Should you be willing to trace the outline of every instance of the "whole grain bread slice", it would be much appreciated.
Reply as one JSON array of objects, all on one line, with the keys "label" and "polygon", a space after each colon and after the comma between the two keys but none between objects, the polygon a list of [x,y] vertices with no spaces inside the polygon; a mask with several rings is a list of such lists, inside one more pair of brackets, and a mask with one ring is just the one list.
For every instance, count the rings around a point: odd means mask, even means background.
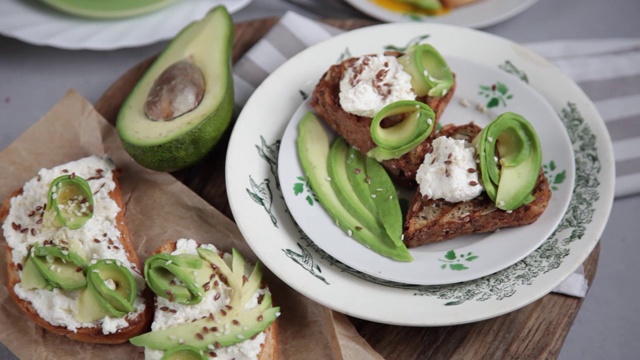
[{"label": "whole grain bread slice", "polygon": [[[66,327],[53,325],[41,317],[31,303],[19,297],[15,291],[15,286],[21,282],[21,276],[22,264],[13,263],[12,249],[5,241],[6,253],[6,260],[8,268],[8,275],[6,286],[12,299],[31,321],[56,334],[65,336],[74,340],[88,343],[107,344],[117,344],[126,342],[130,338],[147,330],[152,320],[153,308],[150,304],[151,297],[149,291],[145,289],[143,295],[146,300],[145,309],[134,318],[128,318],[128,326],[120,329],[116,333],[104,334],[101,326],[77,328],[74,332]],[[115,189],[108,194],[117,204],[120,209],[116,217],[116,223],[121,235],[119,239],[114,239],[125,251],[130,262],[135,265],[138,270],[142,269],[138,256],[131,241],[128,229],[124,222],[125,206],[122,198],[122,194],[117,172],[114,170],[112,179],[115,183]],[[5,221],[11,209],[11,199],[22,194],[24,189],[20,188],[14,191],[3,203],[0,213],[0,224]]]},{"label": "whole grain bread slice", "polygon": [[[551,192],[548,182],[541,169],[536,184],[532,193],[535,197],[533,201],[510,212],[496,208],[494,203],[485,192],[473,199],[468,201],[452,203],[439,199],[430,199],[423,196],[417,189],[410,203],[403,230],[404,236],[403,240],[406,246],[411,248],[475,233],[491,232],[501,228],[522,226],[535,222],[545,210],[551,197]],[[476,125],[472,123],[465,125],[446,125],[438,132],[437,136],[444,136],[471,141],[482,129]]]},{"label": "whole grain bread slice", "polygon": [[[278,359],[278,328],[277,321],[274,321],[263,331],[265,335],[265,342],[261,346],[261,350],[257,358],[259,360],[274,360]],[[152,254],[166,253],[167,254],[171,253],[177,249],[177,241],[168,241],[155,250]],[[155,311],[160,311],[156,306]]]},{"label": "whole grain bread slice", "polygon": [[[323,75],[315,87],[311,97],[310,104],[316,114],[335,131],[343,137],[347,142],[364,154],[376,146],[370,135],[370,127],[372,118],[357,115],[344,111],[340,103],[340,82],[345,72],[359,59],[352,57],[330,67]],[[399,158],[382,161],[382,165],[387,169],[391,177],[399,183],[410,186],[414,185],[416,172],[425,155],[432,135],[423,142],[423,143]],[[444,97],[420,97],[415,100],[428,104],[435,111],[434,130],[442,114],[453,96],[456,86],[455,81]],[[389,126],[400,119],[388,119],[388,122],[383,122],[382,126]],[[385,55],[398,57],[403,54],[399,52],[386,52]]]}]

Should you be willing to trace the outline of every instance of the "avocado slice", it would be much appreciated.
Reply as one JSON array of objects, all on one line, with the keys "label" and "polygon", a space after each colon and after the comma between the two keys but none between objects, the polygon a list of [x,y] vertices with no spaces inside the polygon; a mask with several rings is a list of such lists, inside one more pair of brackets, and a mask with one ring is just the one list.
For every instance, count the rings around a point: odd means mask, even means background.
[{"label": "avocado slice", "polygon": [[93,322],[97,320],[102,319],[110,315],[105,309],[92,290],[87,287],[80,290],[78,294],[78,301],[74,316],[77,321],[84,323]]},{"label": "avocado slice", "polygon": [[[370,131],[372,139],[378,146],[370,150],[367,155],[374,158],[378,161],[398,158],[410,151],[420,144],[431,134],[435,120],[435,114],[431,107],[424,103],[412,100],[400,100],[387,105],[376,114],[371,123]],[[402,121],[393,126],[387,127],[382,127],[382,122],[385,118],[403,114],[407,114]]]},{"label": "avocado slice", "polygon": [[48,193],[47,211],[53,213],[53,224],[57,227],[65,226],[71,229],[80,229],[87,221],[93,217],[94,207],[94,201],[92,191],[87,180],[74,174],[58,176],[51,182]]},{"label": "avocado slice", "polygon": [[490,198],[496,203],[496,207],[503,210],[513,210],[534,200],[532,192],[536,184],[542,161],[541,147],[536,131],[528,120],[521,115],[511,112],[506,112],[497,117],[474,138],[473,143],[476,147],[479,158],[480,172],[482,184]]},{"label": "avocado slice", "polygon": [[203,284],[208,283],[213,272],[212,268],[204,261],[196,255],[185,254],[173,255],[163,253],[159,253],[150,257],[145,261],[144,274],[150,288],[156,295],[182,304],[195,304],[200,303],[205,291]]},{"label": "avocado slice", "polygon": [[399,246],[389,238],[385,230],[381,226],[372,227],[366,226],[353,214],[346,209],[331,185],[331,179],[328,172],[329,146],[329,137],[322,125],[312,112],[308,112],[303,117],[298,126],[297,150],[301,164],[307,178],[320,203],[343,231],[365,246],[382,255],[400,261],[413,261],[412,257],[405,246]]},{"label": "avocado slice", "polygon": [[168,350],[179,345],[187,345],[203,351],[207,350],[208,346],[221,347],[230,346],[246,340],[263,331],[276,319],[279,313],[279,307],[271,307],[272,303],[271,296],[267,292],[258,306],[250,310],[243,311],[233,315],[207,317],[191,322],[173,326],[162,330],[153,331],[130,339],[131,344],[158,350]]},{"label": "avocado slice", "polygon": [[430,11],[440,10],[442,7],[442,3],[438,0],[400,0],[398,1],[403,2],[420,8],[426,10],[432,10]]},{"label": "avocado slice", "polygon": [[366,167],[367,175],[370,180],[370,188],[371,196],[376,206],[377,216],[381,221],[387,233],[397,246],[407,246],[402,242],[403,224],[403,216],[397,191],[390,177],[382,165],[372,158],[366,157]]},{"label": "avocado slice", "polygon": [[346,163],[348,180],[354,193],[371,214],[377,213],[376,206],[372,199],[369,184],[370,180],[367,175],[366,170],[366,156],[365,156],[353,146],[349,146],[347,150],[347,156]]},{"label": "avocado slice", "polygon": [[123,266],[116,260],[105,259],[101,259],[87,269],[87,287],[95,297],[97,301],[109,316],[116,317],[121,317],[135,309],[133,305],[137,294],[137,286],[133,277],[129,269]]},{"label": "avocado slice", "polygon": [[66,290],[76,290],[86,287],[87,281],[83,269],[87,264],[84,258],[73,252],[57,246],[48,245],[44,246],[36,246],[31,250],[29,258],[31,262],[40,274],[42,278],[46,281],[49,287],[53,288],[57,287]]},{"label": "avocado slice", "polygon": [[424,43],[411,46],[405,55],[399,56],[398,61],[411,76],[411,83],[415,93],[419,96],[429,96],[440,97],[445,95],[454,83],[454,79],[453,74],[446,61],[436,48],[428,44]]},{"label": "avocado slice", "polygon": [[141,165],[159,171],[174,171],[194,164],[199,161],[213,148],[230,124],[233,108],[233,82],[231,68],[231,54],[233,34],[233,21],[224,6],[216,6],[203,19],[192,23],[181,31],[158,57],[142,77],[125,101],[118,115],[116,127],[125,149]]},{"label": "avocado slice", "polygon": [[199,256],[207,262],[207,267],[215,268],[220,278],[224,278],[233,291],[230,296],[230,300],[226,307],[225,311],[191,322],[172,326],[166,329],[151,332],[129,339],[132,344],[159,350],[172,351],[176,346],[185,345],[205,352],[210,346],[219,347],[230,346],[243,341],[263,331],[276,319],[279,313],[279,307],[272,307],[272,301],[270,293],[266,293],[257,307],[250,310],[245,310],[245,306],[252,298],[260,286],[262,275],[261,262],[257,262],[249,277],[245,279],[245,271],[246,261],[243,255],[236,249],[232,249],[232,258],[229,265],[217,252],[200,247],[197,250]]},{"label": "avocado slice", "polygon": [[166,351],[161,359],[162,360],[206,360],[205,355],[199,350],[191,346],[185,345],[180,345]]},{"label": "avocado slice", "polygon": [[27,290],[34,289],[41,289],[46,288],[49,284],[45,278],[41,274],[36,266],[32,261],[30,256],[28,256],[25,261],[22,269],[20,286]]}]

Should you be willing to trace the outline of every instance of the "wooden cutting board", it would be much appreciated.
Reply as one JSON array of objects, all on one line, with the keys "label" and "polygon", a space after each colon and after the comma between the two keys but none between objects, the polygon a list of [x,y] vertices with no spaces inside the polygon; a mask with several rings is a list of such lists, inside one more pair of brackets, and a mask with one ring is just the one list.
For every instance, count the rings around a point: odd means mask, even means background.
[{"label": "wooden cutting board", "polygon": [[[362,337],[386,359],[551,359],[556,358],[584,299],[555,294],[550,294],[517,311],[492,319],[465,325],[438,327],[406,327],[381,324],[354,318],[349,318]],[[229,218],[233,219],[225,188],[224,163],[229,133],[201,164],[172,174]],[[115,124],[117,114],[125,98],[154,59],[150,58],[129,70],[113,83],[94,106],[110,123]],[[235,24],[233,59],[234,63],[263,36],[277,22],[279,18],[266,18]],[[591,284],[595,275],[600,248],[599,244],[584,264],[585,275]],[[352,29],[374,24],[365,20],[324,20],[329,24],[345,29]]]}]

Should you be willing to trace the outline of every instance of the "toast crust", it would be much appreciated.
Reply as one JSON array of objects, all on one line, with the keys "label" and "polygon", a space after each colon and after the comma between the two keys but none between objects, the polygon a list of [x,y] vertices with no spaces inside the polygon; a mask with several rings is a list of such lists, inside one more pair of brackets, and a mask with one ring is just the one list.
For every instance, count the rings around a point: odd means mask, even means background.
[{"label": "toast crust", "polygon": [[[371,137],[370,130],[372,118],[361,116],[346,112],[340,104],[340,81],[347,70],[359,59],[354,57],[330,67],[321,78],[314,89],[311,99],[310,104],[316,114],[335,131],[343,137],[350,144],[364,154],[376,146]],[[384,160],[380,163],[388,170],[391,177],[401,184],[410,186],[415,185],[415,175],[425,155],[434,132],[426,140],[414,149],[397,159]],[[423,102],[430,106],[435,113],[434,130],[441,116],[455,92],[456,83],[455,81],[444,97],[419,97],[415,100]],[[403,54],[398,52],[385,52],[385,55],[398,57]],[[394,124],[392,120],[388,125]]]},{"label": "toast crust", "polygon": [[[548,182],[541,169],[538,176],[537,182],[532,193],[536,197],[533,201],[509,212],[496,208],[494,203],[485,192],[472,200],[454,203],[447,202],[441,199],[436,200],[423,197],[418,189],[411,200],[404,227],[404,242],[407,247],[411,248],[430,243],[442,241],[469,234],[489,232],[508,227],[516,227],[530,224],[536,221],[547,207],[551,196],[551,192]],[[452,137],[469,141],[481,130],[477,125],[471,123],[463,126],[448,125],[442,128],[438,135]]]},{"label": "toast crust", "polygon": [[[28,318],[40,326],[56,334],[65,336],[73,340],[89,343],[104,344],[118,344],[126,342],[130,338],[144,332],[150,325],[153,313],[148,288],[143,291],[143,297],[145,297],[145,308],[136,318],[128,319],[129,326],[120,329],[115,333],[103,334],[101,326],[78,328],[75,332],[64,327],[53,325],[41,317],[29,301],[22,299],[16,294],[14,289],[17,284],[21,282],[19,265],[13,262],[12,249],[5,241],[6,255],[6,261],[8,265],[8,273],[6,285],[11,297]],[[130,238],[128,230],[124,222],[125,209],[117,174],[114,170],[112,179],[116,184],[115,189],[108,194],[117,204],[120,209],[116,217],[116,223],[121,235],[119,240],[128,258],[138,269],[142,269],[139,259]],[[0,223],[4,222],[10,211],[11,199],[22,194],[24,189],[20,188],[14,191],[3,203],[2,209],[0,209]]]},{"label": "toast crust", "polygon": [[[271,324],[263,331],[265,334],[265,342],[261,346],[261,350],[257,358],[259,360],[278,360],[278,331],[277,320]],[[172,240],[165,243],[160,247],[155,250],[152,254],[165,253],[171,253],[176,250],[177,245],[177,241]]]}]

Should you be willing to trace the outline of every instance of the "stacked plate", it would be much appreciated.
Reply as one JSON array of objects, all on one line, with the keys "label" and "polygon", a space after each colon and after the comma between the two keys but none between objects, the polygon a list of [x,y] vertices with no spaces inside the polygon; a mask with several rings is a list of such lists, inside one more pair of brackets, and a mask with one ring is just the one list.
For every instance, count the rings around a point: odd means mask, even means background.
[{"label": "stacked plate", "polygon": [[[404,23],[379,25],[345,33],[301,52],[278,69],[256,90],[243,109],[233,130],[226,162],[227,189],[235,220],[252,249],[275,274],[298,291],[319,303],[346,314],[378,322],[403,325],[435,326],[465,323],[497,316],[519,308],[547,294],[581,264],[596,245],[608,217],[613,197],[612,149],[603,122],[593,105],[579,88],[556,68],[537,55],[509,41],[471,29],[439,24]],[[541,140],[543,152],[543,168],[553,190],[551,202],[544,214],[532,225],[487,234],[467,236],[410,250],[415,260],[410,263],[396,262],[372,252],[339,230],[313,196],[299,164],[295,144],[297,122],[309,108],[303,97],[310,94],[321,75],[345,54],[353,56],[380,52],[389,47],[402,48],[425,36],[447,59],[457,78],[456,94],[439,122],[461,124],[473,121],[483,126],[502,112],[511,111],[524,115],[535,127]]]}]

